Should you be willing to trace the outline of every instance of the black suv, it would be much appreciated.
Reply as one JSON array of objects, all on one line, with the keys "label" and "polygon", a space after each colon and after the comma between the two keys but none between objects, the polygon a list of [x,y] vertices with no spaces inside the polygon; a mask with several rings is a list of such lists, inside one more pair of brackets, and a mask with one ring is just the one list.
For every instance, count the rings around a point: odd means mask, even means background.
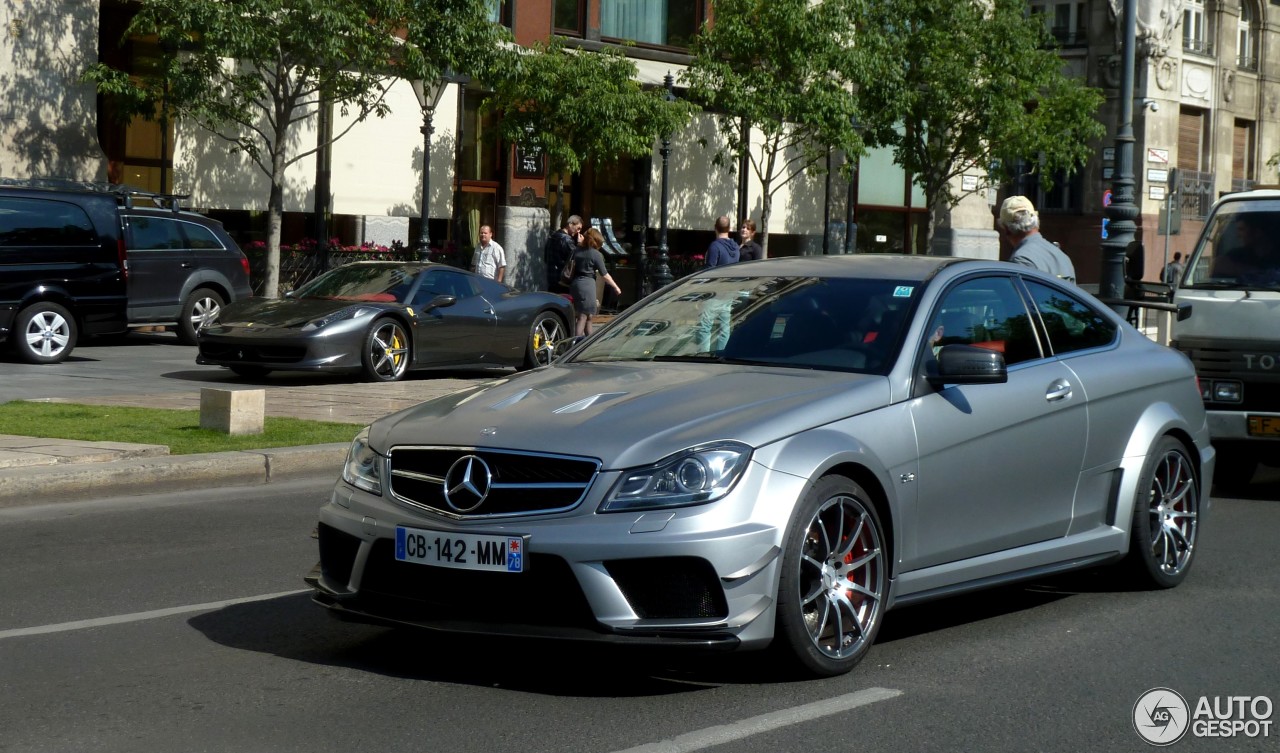
[{"label": "black suv", "polygon": [[179,339],[193,345],[197,329],[215,318],[222,304],[251,295],[248,260],[218,222],[178,208],[180,197],[148,193],[125,186],[52,180],[9,181],[0,182],[0,341],[7,340],[21,358],[32,363],[56,363],[68,357],[80,335],[122,334],[130,324],[176,324]]},{"label": "black suv", "polygon": [[66,358],[75,346],[79,334],[102,335],[124,332],[127,327],[127,261],[122,222],[116,197],[103,192],[49,189],[0,185],[0,340],[7,339],[22,359],[32,363],[56,363]]}]

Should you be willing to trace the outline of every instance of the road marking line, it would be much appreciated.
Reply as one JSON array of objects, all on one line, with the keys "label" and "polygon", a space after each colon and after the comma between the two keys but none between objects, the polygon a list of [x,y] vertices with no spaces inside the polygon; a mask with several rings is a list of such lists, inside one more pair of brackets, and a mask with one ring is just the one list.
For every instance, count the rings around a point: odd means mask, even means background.
[{"label": "road marking line", "polygon": [[858,707],[900,696],[903,691],[883,688],[870,688],[829,699],[749,718],[727,725],[720,725],[677,736],[672,739],[638,746],[613,753],[687,753],[723,744],[761,733],[839,713]]},{"label": "road marking line", "polygon": [[12,629],[0,631],[0,640],[17,637],[24,637],[142,621],[189,613],[214,610],[236,605],[268,600],[310,592],[311,588],[212,602],[106,617],[90,619],[33,627]]}]

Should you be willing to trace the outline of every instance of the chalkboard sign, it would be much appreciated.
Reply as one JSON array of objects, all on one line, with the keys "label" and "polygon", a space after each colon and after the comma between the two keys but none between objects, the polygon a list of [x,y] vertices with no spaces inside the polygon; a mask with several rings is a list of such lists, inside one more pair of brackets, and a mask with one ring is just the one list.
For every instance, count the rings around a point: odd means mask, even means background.
[{"label": "chalkboard sign", "polygon": [[545,160],[542,148],[535,146],[524,146],[516,145],[515,150],[514,176],[518,178],[543,178],[545,174]]}]

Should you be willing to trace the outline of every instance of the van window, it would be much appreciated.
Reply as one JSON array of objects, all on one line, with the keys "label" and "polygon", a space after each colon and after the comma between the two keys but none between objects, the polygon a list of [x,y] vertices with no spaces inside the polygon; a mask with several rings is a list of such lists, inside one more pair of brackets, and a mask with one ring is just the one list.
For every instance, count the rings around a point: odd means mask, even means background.
[{"label": "van window", "polygon": [[1201,241],[1188,264],[1189,268],[1184,287],[1210,289],[1280,289],[1280,200],[1224,202],[1213,215],[1201,236]]},{"label": "van window", "polygon": [[34,247],[97,246],[99,241],[96,231],[89,217],[81,207],[65,202],[36,199],[0,197],[0,247]]}]

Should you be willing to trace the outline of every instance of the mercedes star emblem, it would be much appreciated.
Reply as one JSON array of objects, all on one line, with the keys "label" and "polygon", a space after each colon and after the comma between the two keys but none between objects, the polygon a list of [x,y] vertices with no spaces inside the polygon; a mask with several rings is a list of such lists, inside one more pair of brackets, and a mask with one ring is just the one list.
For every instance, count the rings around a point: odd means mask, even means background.
[{"label": "mercedes star emblem", "polygon": [[484,502],[491,488],[492,476],[490,468],[482,458],[474,455],[467,455],[460,458],[452,464],[445,476],[443,493],[446,503],[457,512],[464,513],[475,510]]}]

